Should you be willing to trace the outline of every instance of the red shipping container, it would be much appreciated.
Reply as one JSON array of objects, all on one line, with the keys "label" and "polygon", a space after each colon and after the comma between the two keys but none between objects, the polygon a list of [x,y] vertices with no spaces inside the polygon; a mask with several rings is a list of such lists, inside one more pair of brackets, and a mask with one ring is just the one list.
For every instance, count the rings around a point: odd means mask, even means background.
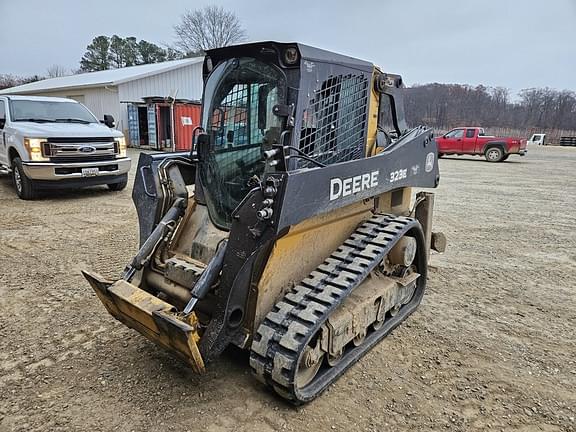
[{"label": "red shipping container", "polygon": [[175,144],[175,151],[188,151],[192,148],[193,132],[196,127],[200,126],[201,110],[201,104],[188,104],[176,103],[174,106],[174,114]]}]

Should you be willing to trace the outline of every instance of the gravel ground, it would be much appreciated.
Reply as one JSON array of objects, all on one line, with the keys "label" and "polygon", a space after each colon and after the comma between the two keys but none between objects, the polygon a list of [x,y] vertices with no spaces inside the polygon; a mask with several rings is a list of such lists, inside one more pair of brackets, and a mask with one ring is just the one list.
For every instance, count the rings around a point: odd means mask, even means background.
[{"label": "gravel ground", "polygon": [[197,376],[179,362],[109,316],[78,272],[84,265],[113,278],[136,251],[138,226],[129,191],[110,192],[103,188],[50,194],[35,202],[18,201],[7,176],[0,177],[0,431],[144,431],[205,431],[344,430],[349,431],[428,430],[576,431],[576,293],[576,148],[531,148],[527,157],[511,157],[507,163],[491,164],[477,158],[446,158],[441,160],[441,186],[437,189],[435,224],[450,240],[447,253],[433,256],[428,292],[419,310],[407,322],[376,347],[315,402],[295,409],[265,390],[249,375],[247,355],[233,348],[209,366],[206,375]]}]

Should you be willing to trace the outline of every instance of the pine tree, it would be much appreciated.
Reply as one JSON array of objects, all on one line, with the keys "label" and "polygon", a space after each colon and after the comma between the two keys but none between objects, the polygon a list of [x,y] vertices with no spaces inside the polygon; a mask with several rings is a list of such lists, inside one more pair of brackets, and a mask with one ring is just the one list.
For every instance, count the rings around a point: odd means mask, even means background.
[{"label": "pine tree", "polygon": [[155,63],[182,58],[181,52],[169,47],[165,49],[153,43],[143,40],[137,41],[136,37],[129,37],[123,38],[117,35],[111,37],[103,36],[96,37],[88,47],[80,63],[80,72],[88,72],[104,70],[112,68],[120,68],[137,65]]},{"label": "pine tree", "polygon": [[126,66],[125,51],[125,40],[117,35],[114,35],[110,38],[109,53],[110,64],[112,68],[121,68]]},{"label": "pine tree", "polygon": [[138,47],[138,43],[136,37],[128,37],[124,39],[124,56],[125,66],[133,66],[138,64],[138,54],[139,56]]},{"label": "pine tree", "polygon": [[85,72],[106,70],[110,68],[110,56],[109,52],[110,46],[110,39],[106,36],[98,36],[93,39],[92,43],[88,45],[86,53],[83,56],[80,62],[80,69]]},{"label": "pine tree", "polygon": [[166,52],[160,47],[154,44],[144,40],[141,40],[138,44],[139,51],[140,57],[140,64],[148,64],[161,62],[166,60]]}]

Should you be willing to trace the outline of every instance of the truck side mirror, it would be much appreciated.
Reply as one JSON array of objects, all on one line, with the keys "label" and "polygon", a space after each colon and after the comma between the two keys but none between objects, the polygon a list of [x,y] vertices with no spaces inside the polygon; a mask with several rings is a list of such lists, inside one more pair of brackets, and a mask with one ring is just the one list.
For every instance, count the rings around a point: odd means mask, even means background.
[{"label": "truck side mirror", "polygon": [[6,122],[6,118],[4,117],[0,117],[0,129],[4,129]]},{"label": "truck side mirror", "polygon": [[116,127],[115,126],[115,120],[113,116],[111,115],[106,114],[105,113],[103,122],[107,127],[112,128]]}]

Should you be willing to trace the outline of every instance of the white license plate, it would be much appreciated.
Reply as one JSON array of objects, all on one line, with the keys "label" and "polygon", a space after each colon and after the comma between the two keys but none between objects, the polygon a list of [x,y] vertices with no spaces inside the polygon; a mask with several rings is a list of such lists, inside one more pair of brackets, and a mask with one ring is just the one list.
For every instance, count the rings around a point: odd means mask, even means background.
[{"label": "white license plate", "polygon": [[90,177],[97,176],[99,173],[99,168],[95,167],[91,167],[93,168],[82,168],[82,177]]}]

